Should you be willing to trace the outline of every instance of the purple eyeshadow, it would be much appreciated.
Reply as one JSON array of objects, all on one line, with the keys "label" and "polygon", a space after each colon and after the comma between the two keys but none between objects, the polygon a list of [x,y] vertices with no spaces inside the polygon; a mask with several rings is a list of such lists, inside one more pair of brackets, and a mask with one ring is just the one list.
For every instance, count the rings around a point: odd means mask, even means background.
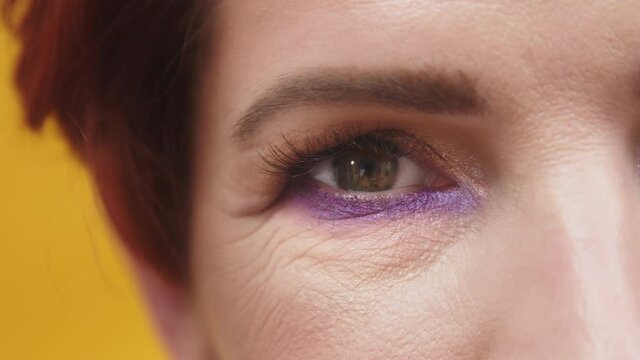
[{"label": "purple eyeshadow", "polygon": [[291,192],[293,203],[300,205],[314,217],[323,220],[338,220],[358,218],[373,219],[391,219],[398,218],[413,214],[424,213],[464,214],[475,208],[478,201],[471,191],[458,187],[440,190],[428,189],[400,194],[373,196],[355,193],[337,193],[326,190],[315,184],[307,182],[295,185]]}]

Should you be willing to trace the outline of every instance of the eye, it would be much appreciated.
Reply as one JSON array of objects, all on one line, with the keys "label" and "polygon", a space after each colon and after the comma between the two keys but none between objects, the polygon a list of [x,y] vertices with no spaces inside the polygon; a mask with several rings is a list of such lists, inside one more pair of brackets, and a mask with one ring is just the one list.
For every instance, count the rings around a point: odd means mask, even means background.
[{"label": "eye", "polygon": [[463,177],[445,155],[439,152],[423,139],[403,130],[381,129],[362,134],[358,129],[306,138],[300,143],[285,139],[283,144],[269,146],[269,151],[263,156],[266,173],[286,181],[279,199],[292,206],[301,206],[314,218],[326,220],[342,220],[360,218],[393,218],[423,212],[449,212],[461,214],[474,208],[477,203],[473,193],[460,181]]},{"label": "eye", "polygon": [[452,181],[443,176],[436,170],[425,169],[405,156],[396,156],[380,150],[363,148],[344,151],[320,163],[311,173],[312,178],[329,186],[345,191],[368,192],[378,192],[406,188],[423,188],[446,187],[452,185]]}]

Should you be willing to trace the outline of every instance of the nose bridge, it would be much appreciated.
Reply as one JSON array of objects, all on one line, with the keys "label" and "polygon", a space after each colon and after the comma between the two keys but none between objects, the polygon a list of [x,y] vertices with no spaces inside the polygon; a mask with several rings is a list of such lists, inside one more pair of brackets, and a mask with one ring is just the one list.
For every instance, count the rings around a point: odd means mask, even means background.
[{"label": "nose bridge", "polygon": [[[540,332],[533,332],[538,339],[533,342],[541,344],[556,344],[564,355],[574,354],[587,358],[629,358],[640,353],[637,340],[640,339],[635,291],[629,274],[630,244],[639,240],[634,220],[637,202],[630,200],[630,194],[634,193],[633,180],[628,165],[618,157],[604,149],[587,155],[582,152],[559,154],[560,159],[542,163],[532,181],[532,211],[537,213],[536,219],[541,220],[546,224],[529,233],[528,240],[543,244],[539,254],[546,257],[545,252],[555,251],[562,260],[551,268],[539,269],[557,280],[546,289],[548,295],[542,308],[557,309],[544,315],[550,318],[540,323],[548,327]],[[554,323],[559,333],[548,332],[549,323]],[[548,336],[555,337],[552,342],[544,341]],[[567,340],[558,342],[558,336]]]}]

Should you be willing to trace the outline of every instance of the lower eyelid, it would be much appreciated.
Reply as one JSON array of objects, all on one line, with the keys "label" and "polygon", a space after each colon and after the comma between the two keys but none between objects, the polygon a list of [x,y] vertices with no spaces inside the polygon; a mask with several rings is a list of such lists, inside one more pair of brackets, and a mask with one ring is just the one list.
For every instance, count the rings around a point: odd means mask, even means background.
[{"label": "lower eyelid", "polygon": [[303,181],[293,186],[290,190],[289,198],[293,206],[299,207],[315,218],[322,220],[332,220],[365,219],[369,220],[382,219],[393,219],[415,214],[425,213],[450,215],[455,216],[468,213],[477,207],[479,202],[473,192],[463,187],[455,187],[444,190],[423,189],[410,192],[369,196],[349,193],[332,192],[312,181]]}]

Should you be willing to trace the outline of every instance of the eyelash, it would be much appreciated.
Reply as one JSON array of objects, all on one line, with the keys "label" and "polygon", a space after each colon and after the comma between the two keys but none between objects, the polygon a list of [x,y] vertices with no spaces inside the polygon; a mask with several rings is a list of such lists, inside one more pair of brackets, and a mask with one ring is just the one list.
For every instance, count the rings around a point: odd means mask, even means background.
[{"label": "eyelash", "polygon": [[444,156],[423,140],[414,135],[398,129],[386,128],[363,131],[357,128],[347,128],[328,132],[316,137],[307,137],[300,143],[291,140],[284,136],[281,144],[268,144],[266,152],[261,154],[264,166],[260,169],[270,175],[290,181],[308,174],[320,163],[344,152],[366,148],[382,152],[394,157],[411,157],[415,154],[420,154],[420,158],[426,158],[439,170],[449,168]]}]

